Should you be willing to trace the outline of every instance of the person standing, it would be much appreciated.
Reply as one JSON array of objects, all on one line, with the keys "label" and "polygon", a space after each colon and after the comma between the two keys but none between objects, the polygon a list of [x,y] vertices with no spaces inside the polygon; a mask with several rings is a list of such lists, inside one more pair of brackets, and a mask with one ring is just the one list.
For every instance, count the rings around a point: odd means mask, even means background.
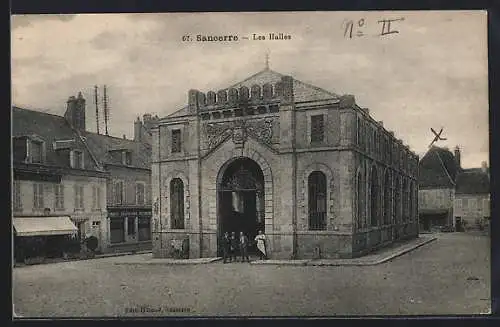
[{"label": "person standing", "polygon": [[228,259],[230,260],[230,253],[231,241],[229,237],[229,233],[227,232],[225,232],[222,239],[223,255],[223,263],[227,263]]},{"label": "person standing", "polygon": [[235,232],[233,232],[231,233],[230,246],[230,251],[231,261],[236,261],[237,249],[238,251],[239,245],[239,241],[237,237]]},{"label": "person standing", "polygon": [[248,237],[242,232],[240,232],[240,250],[241,260],[243,263],[246,259],[247,262],[250,262],[248,254]]},{"label": "person standing", "polygon": [[261,261],[267,259],[267,242],[266,237],[262,231],[263,230],[259,230],[258,233],[258,234],[255,238],[256,243],[257,241],[257,247],[259,251]]}]

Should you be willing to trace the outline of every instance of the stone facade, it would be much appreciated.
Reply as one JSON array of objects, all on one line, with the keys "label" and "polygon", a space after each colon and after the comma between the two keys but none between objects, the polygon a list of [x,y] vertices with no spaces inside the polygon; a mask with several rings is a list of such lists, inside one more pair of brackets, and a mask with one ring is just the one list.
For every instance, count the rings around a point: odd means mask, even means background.
[{"label": "stone facade", "polygon": [[[254,213],[268,239],[270,258],[333,258],[358,256],[399,239],[418,236],[417,204],[417,177],[418,157],[384,128],[382,122],[373,121],[367,109],[357,107],[353,96],[340,96],[267,69],[231,87],[217,92],[210,91],[205,94],[196,90],[189,90],[187,106],[160,120],[157,127],[152,130],[152,192],[154,201],[153,220],[153,252],[156,257],[173,257],[182,249],[188,257],[213,257],[219,253],[218,241],[229,218],[223,218],[227,205],[224,199],[224,182],[229,172],[238,165],[259,168],[254,170],[256,201],[252,208],[252,195],[244,200],[244,207]],[[172,189],[174,179],[183,183],[182,206],[171,199],[181,199]],[[393,192],[399,192],[399,202],[393,204]],[[174,216],[183,218],[183,225],[176,225]],[[248,194],[235,189],[230,194]]]}]

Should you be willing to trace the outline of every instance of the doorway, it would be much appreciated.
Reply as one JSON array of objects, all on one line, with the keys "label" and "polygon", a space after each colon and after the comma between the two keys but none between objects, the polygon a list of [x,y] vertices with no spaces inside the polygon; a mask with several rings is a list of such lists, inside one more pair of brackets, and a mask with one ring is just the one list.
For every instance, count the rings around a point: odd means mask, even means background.
[{"label": "doorway", "polygon": [[[254,161],[248,158],[239,158],[234,160],[224,169],[222,177],[217,185],[218,193],[218,254],[222,255],[222,248],[220,241],[225,232],[230,233],[235,232],[238,238],[240,232],[242,232],[248,237],[249,241],[253,241],[259,230],[265,232],[264,213],[264,179],[262,171],[258,164]],[[256,246],[251,242],[252,246],[249,247],[249,253],[256,253]]]}]

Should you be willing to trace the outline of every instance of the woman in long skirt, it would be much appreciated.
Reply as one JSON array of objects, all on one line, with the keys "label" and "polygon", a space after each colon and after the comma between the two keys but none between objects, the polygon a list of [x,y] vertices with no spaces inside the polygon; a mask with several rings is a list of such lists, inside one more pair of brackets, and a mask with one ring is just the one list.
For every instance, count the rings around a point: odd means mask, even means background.
[{"label": "woman in long skirt", "polygon": [[256,244],[257,242],[257,247],[260,253],[260,259],[263,260],[267,259],[267,250],[266,237],[260,229],[258,232],[258,234],[255,238]]}]

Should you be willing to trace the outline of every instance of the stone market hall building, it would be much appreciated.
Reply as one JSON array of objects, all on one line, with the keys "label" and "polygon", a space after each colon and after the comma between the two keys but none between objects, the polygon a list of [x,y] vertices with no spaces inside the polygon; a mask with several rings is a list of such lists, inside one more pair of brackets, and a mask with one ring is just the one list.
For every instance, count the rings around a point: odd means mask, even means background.
[{"label": "stone market hall building", "polygon": [[214,257],[221,254],[220,236],[225,232],[246,232],[251,240],[260,229],[267,235],[270,258],[348,258],[362,255],[400,239],[418,237],[417,193],[418,156],[369,115],[368,109],[360,108],[351,95],[340,96],[266,68],[241,82],[219,92],[190,90],[188,94],[188,105],[160,120],[157,127],[152,130],[152,155],[153,233],[153,253],[155,257]]}]

